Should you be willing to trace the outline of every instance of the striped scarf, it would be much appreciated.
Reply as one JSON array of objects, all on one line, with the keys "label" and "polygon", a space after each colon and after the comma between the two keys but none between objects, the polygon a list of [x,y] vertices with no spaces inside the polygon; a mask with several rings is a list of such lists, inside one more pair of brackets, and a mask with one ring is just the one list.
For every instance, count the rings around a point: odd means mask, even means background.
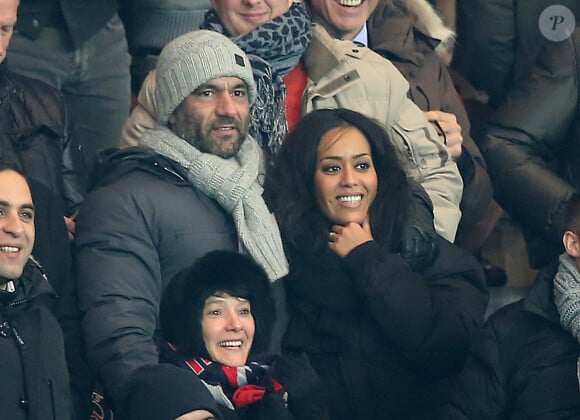
[{"label": "striped scarf", "polygon": [[270,375],[270,367],[278,360],[279,356],[272,354],[266,354],[259,356],[244,366],[238,367],[232,367],[200,357],[188,360],[181,358],[173,345],[165,343],[162,348],[164,361],[186,369],[198,376],[210,392],[217,403],[231,410],[237,410],[260,400],[268,393],[283,389],[282,385]]}]

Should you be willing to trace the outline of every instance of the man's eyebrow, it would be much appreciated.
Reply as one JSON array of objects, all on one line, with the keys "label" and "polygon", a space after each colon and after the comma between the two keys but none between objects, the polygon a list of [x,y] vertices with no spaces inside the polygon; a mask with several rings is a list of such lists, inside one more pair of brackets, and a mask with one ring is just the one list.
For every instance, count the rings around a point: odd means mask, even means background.
[{"label": "man's eyebrow", "polygon": [[[205,83],[201,85],[194,91],[194,93],[202,91],[207,89],[211,89],[219,92],[223,91],[227,90],[226,89],[215,84],[211,83]],[[232,87],[232,89],[248,89],[248,85],[245,82],[241,81],[240,82]]]},{"label": "man's eyebrow", "polygon": [[[25,203],[18,208],[23,209],[28,209],[34,211],[35,209],[34,205],[31,203]],[[0,200],[0,206],[3,207],[12,207],[12,204],[9,202],[4,200]]]},{"label": "man's eyebrow", "polygon": [[20,209],[25,209],[35,211],[35,206],[31,203],[27,203],[20,206]]}]

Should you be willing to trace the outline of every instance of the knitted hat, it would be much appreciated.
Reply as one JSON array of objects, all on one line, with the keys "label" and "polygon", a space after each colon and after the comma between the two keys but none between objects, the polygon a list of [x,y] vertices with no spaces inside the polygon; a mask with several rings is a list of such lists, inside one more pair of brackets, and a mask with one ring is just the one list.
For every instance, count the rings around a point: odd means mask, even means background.
[{"label": "knitted hat", "polygon": [[238,77],[246,83],[249,90],[249,100],[252,105],[256,96],[256,88],[250,63],[244,52],[228,38],[214,31],[200,30],[185,34],[168,43],[162,50],[157,63],[155,97],[157,108],[157,121],[162,124],[166,124],[169,116],[179,105],[184,99],[201,85],[212,79],[223,77]]},{"label": "knitted hat", "polygon": [[163,336],[168,341],[176,346],[178,351],[186,358],[201,357],[209,358],[203,338],[201,323],[206,299],[218,292],[223,292],[235,297],[239,297],[249,300],[255,324],[255,331],[251,353],[256,354],[268,351],[275,317],[275,305],[271,284],[263,269],[249,257],[232,251],[214,251],[205,255],[190,267],[177,274],[165,288],[160,305],[159,321]]},{"label": "knitted hat", "polygon": [[205,386],[197,377],[187,370],[168,364],[158,364],[139,368],[130,378],[125,389],[125,397],[121,402],[119,417],[125,420],[149,419],[162,420],[172,420],[191,411],[206,410],[213,414],[218,420],[222,417],[214,399]]}]

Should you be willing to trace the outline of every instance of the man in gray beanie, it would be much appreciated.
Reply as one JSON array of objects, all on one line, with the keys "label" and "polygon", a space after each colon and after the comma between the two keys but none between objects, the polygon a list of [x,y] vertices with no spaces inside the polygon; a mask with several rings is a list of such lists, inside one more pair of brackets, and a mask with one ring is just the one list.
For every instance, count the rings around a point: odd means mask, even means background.
[{"label": "man in gray beanie", "polygon": [[79,304],[84,315],[84,333],[90,362],[113,402],[119,404],[128,379],[139,366],[157,364],[157,320],[161,293],[172,276],[211,250],[233,250],[247,254],[263,267],[272,282],[285,275],[288,267],[276,222],[263,200],[261,183],[265,168],[263,150],[248,133],[249,109],[257,93],[252,71],[246,54],[226,37],[213,31],[196,31],[177,38],[163,49],[157,64],[155,97],[158,104],[157,126],[144,132],[141,146],[110,151],[102,157],[94,187],[79,211],[76,242],[76,272],[79,283]]}]

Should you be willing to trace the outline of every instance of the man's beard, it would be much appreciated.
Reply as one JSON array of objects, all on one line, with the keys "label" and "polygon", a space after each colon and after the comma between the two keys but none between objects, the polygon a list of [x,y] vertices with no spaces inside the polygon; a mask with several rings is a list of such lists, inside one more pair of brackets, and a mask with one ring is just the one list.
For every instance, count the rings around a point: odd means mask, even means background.
[{"label": "man's beard", "polygon": [[[237,155],[248,133],[247,125],[239,120],[231,118],[219,118],[204,131],[200,123],[196,121],[191,120],[180,126],[173,127],[175,134],[183,139],[203,153],[207,153],[216,155],[222,158],[227,159]],[[225,144],[230,145],[229,141],[221,142],[212,138],[213,128],[220,125],[233,125],[235,129],[232,131],[231,136],[237,135],[237,141],[225,150],[221,146]]]}]

